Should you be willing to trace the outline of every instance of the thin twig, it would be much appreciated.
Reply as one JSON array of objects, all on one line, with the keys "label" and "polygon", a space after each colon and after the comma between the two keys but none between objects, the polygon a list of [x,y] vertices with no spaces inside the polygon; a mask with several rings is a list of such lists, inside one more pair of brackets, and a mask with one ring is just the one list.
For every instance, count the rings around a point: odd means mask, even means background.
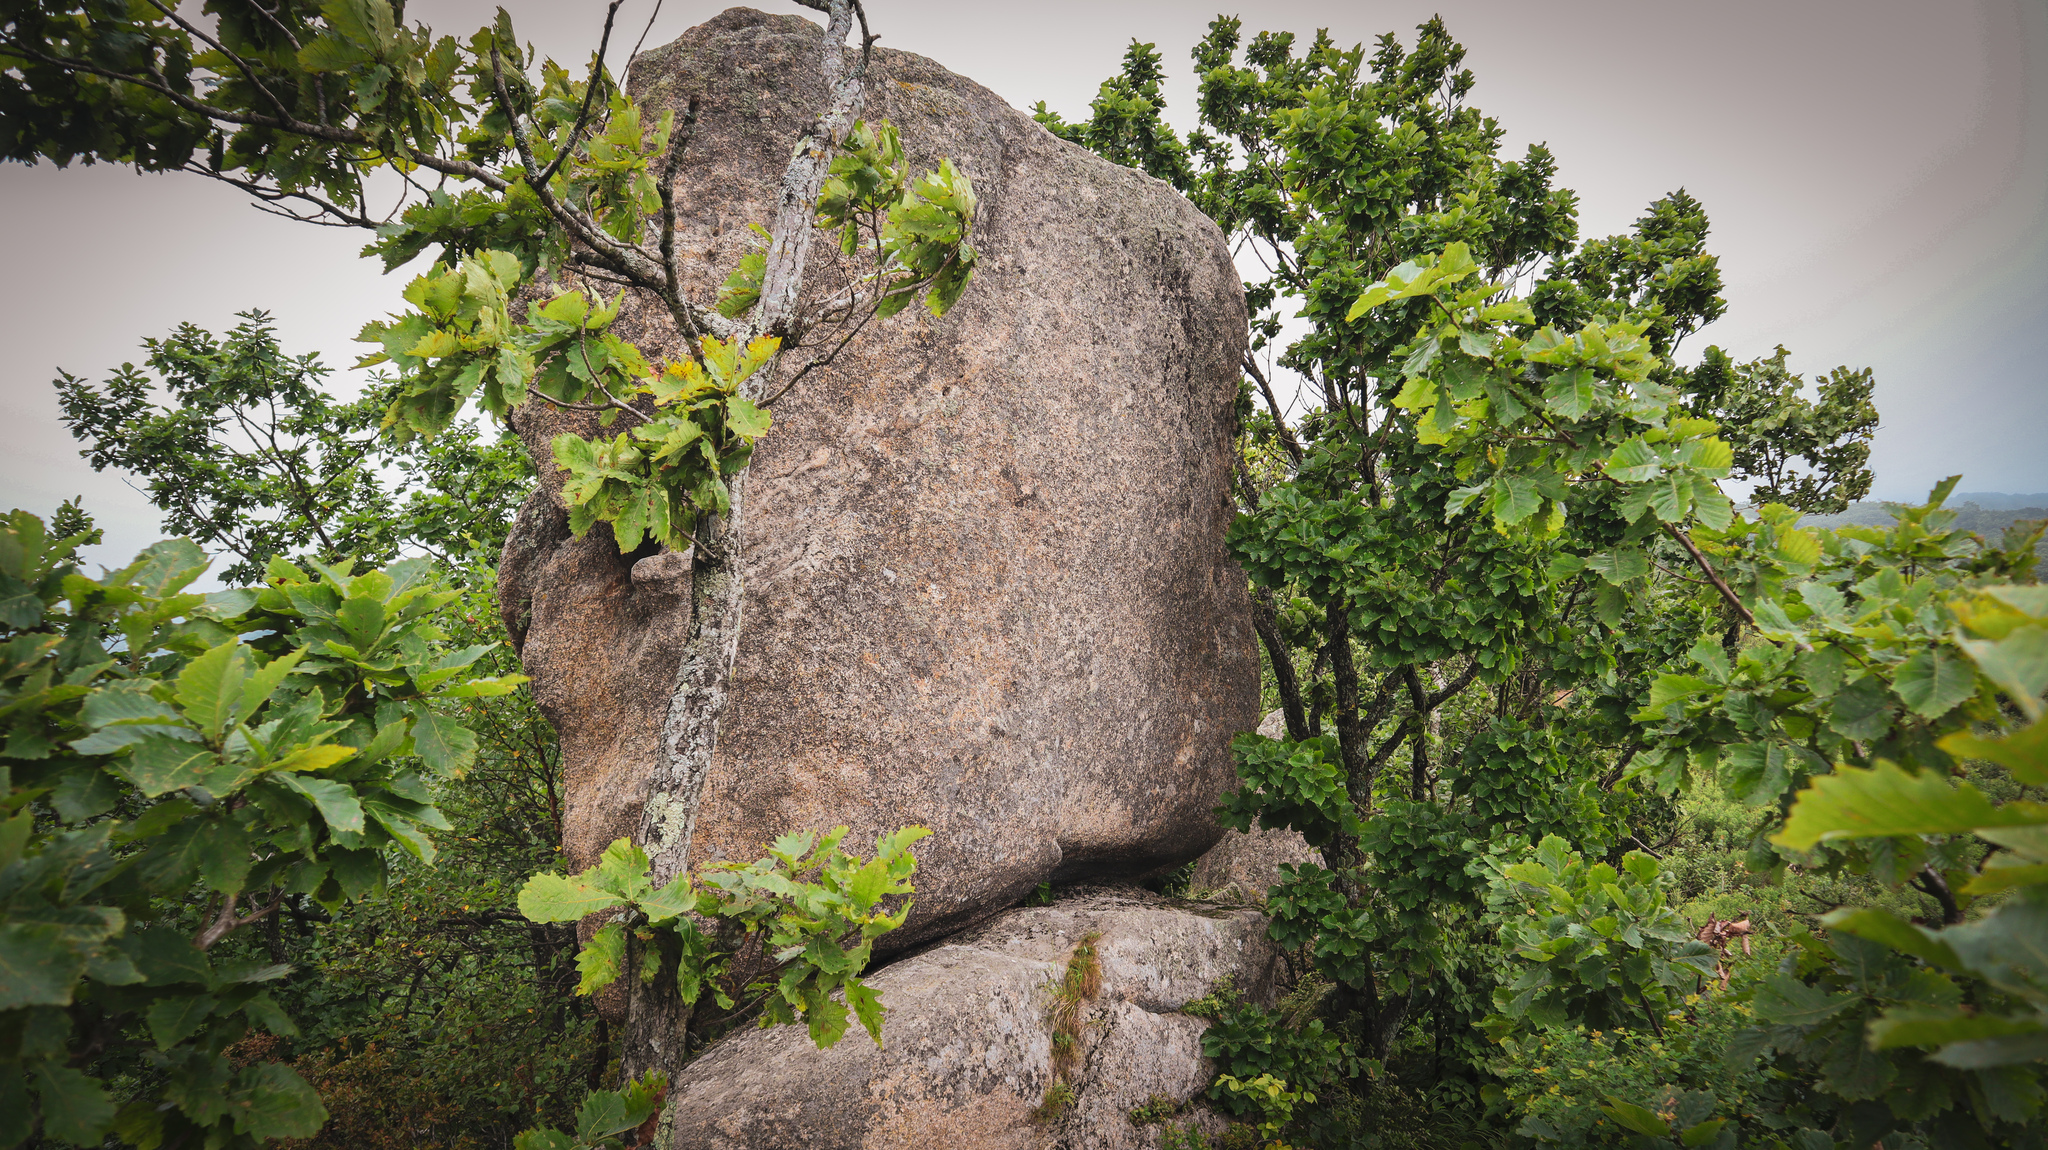
[{"label": "thin twig", "polygon": [[581,108],[565,144],[560,148],[554,160],[539,175],[538,182],[545,183],[551,179],[573,153],[581,133],[587,122],[594,95],[600,84],[604,69],[604,58],[607,51],[616,12],[625,0],[612,0],[608,6],[599,49],[592,66]]}]

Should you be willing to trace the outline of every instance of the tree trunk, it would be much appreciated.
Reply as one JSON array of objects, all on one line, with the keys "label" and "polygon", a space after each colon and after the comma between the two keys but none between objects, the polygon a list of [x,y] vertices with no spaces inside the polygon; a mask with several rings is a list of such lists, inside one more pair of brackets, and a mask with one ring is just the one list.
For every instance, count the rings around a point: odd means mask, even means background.
[{"label": "tree trunk", "polygon": [[[659,886],[688,871],[689,851],[704,784],[716,749],[719,721],[726,706],[743,618],[742,526],[746,470],[726,478],[731,505],[725,514],[700,519],[691,569],[691,620],[661,733],[657,759],[642,816],[639,839],[650,858],[653,882]],[[781,184],[759,301],[739,339],[787,332],[800,298],[812,236],[815,206],[837,144],[863,108],[867,45],[863,43],[860,66],[848,68],[845,40],[854,22],[852,0],[831,0],[820,65],[831,95],[829,104],[797,143]],[[622,1067],[630,1078],[658,1069],[673,1078],[685,1061],[690,1008],[681,1002],[671,973],[665,969],[650,985],[630,976],[627,1019],[622,1031]],[[747,397],[760,402],[774,373],[761,371],[742,385]],[[629,954],[628,971],[637,969],[637,957]]]}]

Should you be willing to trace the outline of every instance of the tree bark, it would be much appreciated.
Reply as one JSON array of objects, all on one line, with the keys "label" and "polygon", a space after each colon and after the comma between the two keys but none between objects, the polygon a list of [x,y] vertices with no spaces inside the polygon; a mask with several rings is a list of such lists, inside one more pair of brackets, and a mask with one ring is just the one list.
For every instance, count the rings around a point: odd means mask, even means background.
[{"label": "tree bark", "polygon": [[[642,815],[639,839],[650,860],[653,881],[658,887],[685,873],[702,791],[717,744],[719,721],[727,703],[742,622],[744,497],[746,470],[728,477],[729,510],[700,520],[691,568],[691,621],[662,727],[658,755]],[[854,0],[831,0],[820,65],[831,95],[828,106],[798,141],[781,184],[759,301],[737,340],[785,332],[796,312],[811,244],[815,207],[834,149],[863,107],[867,43],[858,67],[848,68],[845,41],[854,19]],[[677,994],[673,977],[665,967],[651,985],[630,977],[628,1011],[622,1035],[622,1065],[628,1077],[659,1070],[673,1078],[685,1062],[690,1011]],[[749,399],[761,400],[772,376],[762,371],[741,387]],[[637,969],[637,955],[629,955],[628,970]]]},{"label": "tree bark", "polygon": [[1268,655],[1274,675],[1289,739],[1297,742],[1306,740],[1316,733],[1311,724],[1301,696],[1300,687],[1289,649],[1279,632],[1277,608],[1269,591],[1254,587],[1251,596],[1252,614],[1255,629]]}]

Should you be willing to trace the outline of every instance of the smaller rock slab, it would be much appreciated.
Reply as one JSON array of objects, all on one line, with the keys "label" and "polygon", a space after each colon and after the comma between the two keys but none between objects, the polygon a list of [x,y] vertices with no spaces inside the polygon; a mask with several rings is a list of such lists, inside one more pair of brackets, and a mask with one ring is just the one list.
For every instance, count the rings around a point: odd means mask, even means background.
[{"label": "smaller rock slab", "polygon": [[[1321,856],[1297,831],[1261,827],[1255,823],[1250,832],[1226,831],[1222,839],[1198,860],[1188,882],[1188,894],[1197,898],[1264,906],[1270,888],[1281,881],[1281,864],[1321,863]],[[1286,739],[1287,733],[1283,711],[1275,710],[1266,715],[1255,732],[1267,738]]]},{"label": "smaller rock slab", "polygon": [[[1278,995],[1285,968],[1278,947],[1266,938],[1266,918],[1255,911],[1165,898],[1139,890],[1097,887],[1073,891],[1049,907],[1016,908],[877,972],[870,980],[888,1008],[880,1050],[857,1027],[830,1051],[815,1050],[801,1026],[731,1034],[681,1073],[670,1092],[674,1148],[715,1150],[954,1150],[1135,1149],[1156,1144],[1157,1130],[1132,1124],[1129,1113],[1158,1095],[1184,1101],[1207,1086],[1216,1071],[1200,1052],[1206,1021],[1180,1012],[1228,975],[1249,999],[1269,1003]],[[1103,985],[1084,1013],[1082,1062],[1069,1081],[1077,1098],[1055,1121],[1032,1116],[1052,1084],[1052,992],[1077,945],[1094,932]]]}]

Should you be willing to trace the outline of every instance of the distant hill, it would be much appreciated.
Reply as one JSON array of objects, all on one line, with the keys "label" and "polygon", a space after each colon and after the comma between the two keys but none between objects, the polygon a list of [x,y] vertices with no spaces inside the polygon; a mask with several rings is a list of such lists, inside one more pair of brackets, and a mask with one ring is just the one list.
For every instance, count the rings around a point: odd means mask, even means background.
[{"label": "distant hill", "polygon": [[[2048,508],[2048,493],[2017,494],[1992,492],[1957,492],[1950,497],[1949,505],[1958,507],[1964,503],[1973,503],[1987,510],[2039,511],[2043,508]],[[2038,518],[2042,516],[2033,515],[2025,517]]]},{"label": "distant hill", "polygon": [[[1945,506],[1957,514],[1956,526],[1995,541],[2009,524],[2019,520],[2048,519],[2048,493],[2020,494],[1971,492],[1953,494]],[[1893,522],[1884,502],[1866,501],[1853,504],[1840,514],[1805,516],[1800,522],[1821,527],[1856,525],[1887,527]],[[2036,570],[2038,575],[2048,575],[2048,538],[2035,545],[2043,565]]]}]

